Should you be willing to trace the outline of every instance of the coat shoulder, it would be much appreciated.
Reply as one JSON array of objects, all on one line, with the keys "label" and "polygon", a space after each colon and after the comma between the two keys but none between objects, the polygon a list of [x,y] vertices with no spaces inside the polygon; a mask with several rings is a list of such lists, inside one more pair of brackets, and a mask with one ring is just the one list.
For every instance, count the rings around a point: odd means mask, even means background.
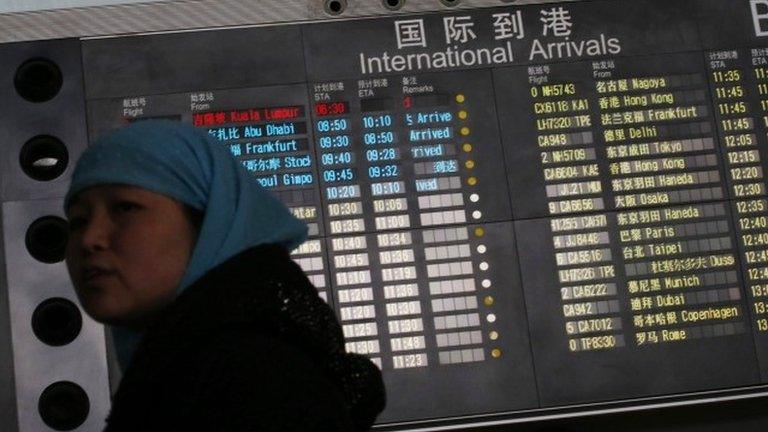
[{"label": "coat shoulder", "polygon": [[[142,374],[143,380],[121,382],[121,389],[129,390],[119,402],[117,394],[109,424],[133,423],[122,417],[121,412],[130,413],[142,412],[153,415],[143,416],[145,421],[153,417],[152,423],[145,423],[142,430],[160,430],[297,431],[352,431],[352,424],[341,392],[299,348],[268,334],[241,329],[229,329],[229,331],[195,335],[195,344],[155,353],[159,356],[170,361],[152,363],[156,368],[152,373]],[[116,428],[107,430],[136,430],[137,424],[128,428]],[[158,379],[146,379],[153,376]]]},{"label": "coat shoulder", "polygon": [[199,379],[193,410],[206,410],[206,406],[217,406],[220,413],[217,425],[233,422],[246,426],[260,424],[263,430],[329,430],[344,431],[351,430],[351,423],[342,392],[310,358],[301,348],[281,339],[264,333],[232,329],[224,334],[210,335],[210,339],[202,344],[196,366]]}]

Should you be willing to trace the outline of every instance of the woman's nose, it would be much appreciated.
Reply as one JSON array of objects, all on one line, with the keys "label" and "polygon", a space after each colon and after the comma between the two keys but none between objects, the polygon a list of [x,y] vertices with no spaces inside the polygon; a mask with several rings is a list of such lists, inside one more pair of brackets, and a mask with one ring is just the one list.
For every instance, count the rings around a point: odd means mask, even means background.
[{"label": "woman's nose", "polygon": [[93,215],[88,222],[83,228],[80,240],[82,247],[87,251],[105,250],[109,245],[112,229],[112,224],[108,217],[101,215]]}]

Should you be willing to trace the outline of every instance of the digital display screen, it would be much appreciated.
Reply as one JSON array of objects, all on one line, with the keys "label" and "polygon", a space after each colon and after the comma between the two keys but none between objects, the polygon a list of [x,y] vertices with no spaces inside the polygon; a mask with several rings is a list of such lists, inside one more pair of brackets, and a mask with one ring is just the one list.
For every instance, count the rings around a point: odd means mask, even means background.
[{"label": "digital display screen", "polygon": [[[383,424],[504,413],[520,417],[546,407],[562,409],[591,403],[643,403],[643,398],[695,398],[697,392],[768,385],[768,206],[765,176],[768,140],[768,1],[764,12],[751,1],[590,1],[586,2],[506,7],[331,23],[208,32],[202,54],[188,57],[187,35],[161,35],[86,41],[83,45],[90,138],[140,118],[172,117],[195,125],[220,140],[253,176],[310,226],[310,240],[292,253],[324,298],[338,312],[348,351],[366,354],[382,369],[388,389],[388,407],[378,421]],[[253,59],[242,59],[243,75],[217,70],[234,67],[221,60],[240,53],[232,40],[258,40],[267,32],[290,47],[249,51]],[[134,46],[151,46],[164,60],[159,67],[138,56],[121,80],[105,72],[116,69],[114,52],[130,53]],[[248,68],[268,69],[262,76]]]}]

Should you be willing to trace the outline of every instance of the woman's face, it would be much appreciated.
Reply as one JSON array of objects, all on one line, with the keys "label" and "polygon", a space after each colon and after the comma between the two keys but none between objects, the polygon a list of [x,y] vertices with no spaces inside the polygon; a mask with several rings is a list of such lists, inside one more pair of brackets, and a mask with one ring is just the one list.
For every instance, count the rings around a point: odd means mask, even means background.
[{"label": "woman's face", "polygon": [[77,195],[66,212],[70,225],[70,234],[66,254],[67,267],[81,303],[90,316],[100,322],[137,328],[143,327],[155,312],[172,301],[185,270],[196,240],[196,231],[182,204],[168,197],[141,188],[121,185],[102,185],[89,188]]}]

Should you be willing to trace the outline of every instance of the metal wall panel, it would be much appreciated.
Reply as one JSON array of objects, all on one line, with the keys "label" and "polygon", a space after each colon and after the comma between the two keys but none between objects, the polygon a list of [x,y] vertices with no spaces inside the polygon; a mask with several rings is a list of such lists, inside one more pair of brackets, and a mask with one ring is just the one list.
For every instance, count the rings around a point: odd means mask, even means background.
[{"label": "metal wall panel", "polygon": [[[82,66],[79,40],[66,40],[0,45],[0,95],[0,118],[4,119],[0,125],[0,139],[3,151],[0,161],[0,174],[2,178],[2,197],[3,201],[14,200],[63,197],[66,191],[71,173],[72,163],[87,146]],[[20,151],[27,141],[38,135],[56,136],[67,148],[68,158],[64,172],[56,178],[49,181],[37,181],[24,173],[19,162]],[[40,103],[31,102],[22,98],[16,90],[14,84],[19,66],[32,59],[48,59],[60,69],[62,80],[61,90],[51,100]]]},{"label": "metal wall panel", "polygon": [[74,37],[90,37],[152,32],[183,31],[189,30],[238,26],[267,25],[272,24],[333,19],[344,19],[360,17],[434,11],[453,9],[469,9],[483,7],[494,7],[512,3],[516,5],[552,2],[554,0],[460,0],[451,7],[446,6],[438,0],[406,0],[403,7],[397,11],[388,10],[380,0],[346,0],[347,7],[338,17],[326,14],[323,0],[282,0],[278,1],[258,0],[188,0],[157,3],[118,5],[0,14],[0,43],[7,42]]},{"label": "metal wall panel", "polygon": [[70,8],[79,7],[87,7],[119,4],[142,3],[149,3],[153,0],[5,0],[0,6],[0,13],[20,12]]},{"label": "metal wall panel", "polygon": [[63,381],[74,383],[81,387],[88,396],[90,407],[88,417],[80,427],[70,430],[87,431],[102,430],[109,408],[109,395],[103,327],[93,321],[81,311],[82,327],[74,341],[62,346],[51,346],[42,342],[33,332],[32,319],[34,312],[42,302],[54,298],[62,298],[78,304],[64,262],[50,264],[42,263],[31,256],[26,247],[27,230],[31,223],[41,217],[62,214],[60,199],[47,200],[7,202],[3,204],[4,249],[5,253],[15,371],[15,383],[19,428],[19,432],[33,432],[54,430],[46,425],[41,418],[38,409],[40,395],[51,384]]},{"label": "metal wall panel", "polygon": [[[4,254],[0,254],[0,430],[15,431],[17,426],[16,404],[13,363],[13,348],[11,342],[11,325],[10,321],[7,284],[5,274]],[[3,231],[0,228],[0,239],[3,235]]]},{"label": "metal wall panel", "polygon": [[[85,316],[79,308],[63,260],[62,248],[66,241],[66,225],[62,219],[51,219],[62,214],[61,201],[68,186],[72,163],[87,145],[82,66],[79,39],[0,45],[0,119],[0,155],[0,199],[2,203],[2,264],[0,285],[0,430],[12,432],[55,430],[47,425],[40,413],[41,396],[45,394],[50,400],[68,403],[68,392],[76,392],[88,400],[88,411],[81,422],[68,416],[65,408],[63,417],[51,414],[48,423],[67,430],[94,431],[102,429],[109,406],[109,393],[103,328]],[[45,216],[60,225],[40,225],[36,235],[27,231],[36,220]],[[30,247],[41,249],[36,260],[30,252]]]}]

